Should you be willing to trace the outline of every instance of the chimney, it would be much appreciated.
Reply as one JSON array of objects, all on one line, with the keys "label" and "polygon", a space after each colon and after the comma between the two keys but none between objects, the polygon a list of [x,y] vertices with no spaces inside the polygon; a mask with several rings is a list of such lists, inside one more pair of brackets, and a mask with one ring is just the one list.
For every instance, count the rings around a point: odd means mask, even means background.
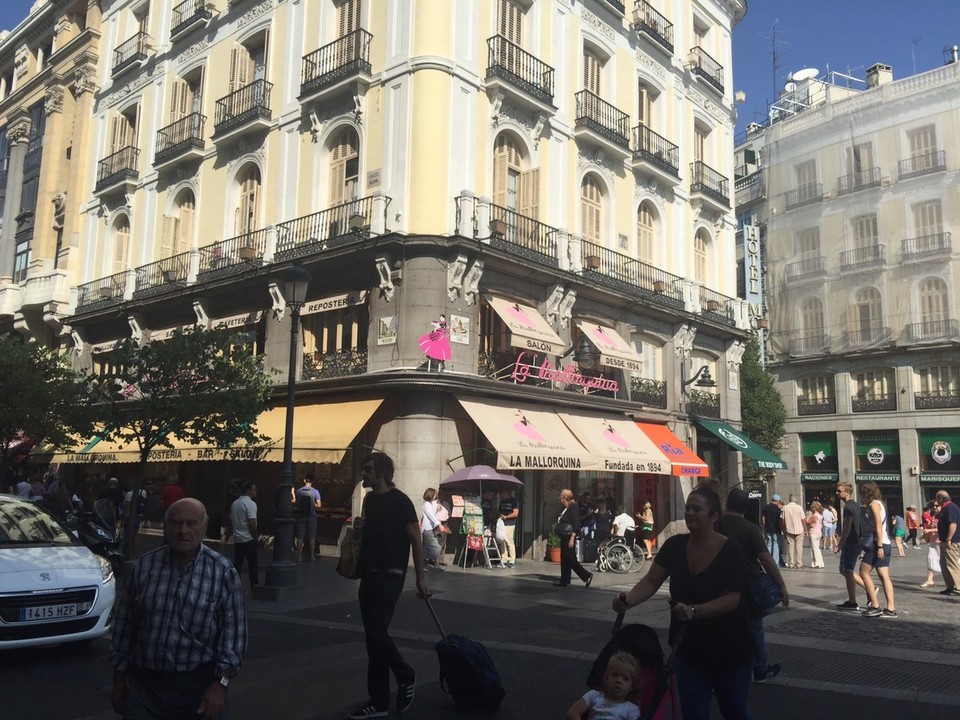
[{"label": "chimney", "polygon": [[960,48],[956,45],[945,47],[944,52],[944,61],[946,65],[958,63],[960,60]]},{"label": "chimney", "polygon": [[877,63],[866,70],[866,86],[868,90],[893,81],[893,76],[892,67],[881,63]]}]

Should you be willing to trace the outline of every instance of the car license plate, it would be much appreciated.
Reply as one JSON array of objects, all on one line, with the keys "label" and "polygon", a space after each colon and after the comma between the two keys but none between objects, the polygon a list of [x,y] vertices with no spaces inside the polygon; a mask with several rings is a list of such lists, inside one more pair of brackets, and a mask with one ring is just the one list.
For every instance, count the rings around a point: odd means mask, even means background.
[{"label": "car license plate", "polygon": [[90,602],[81,602],[56,605],[25,607],[20,609],[20,621],[24,622],[75,617],[89,611],[92,605]]}]

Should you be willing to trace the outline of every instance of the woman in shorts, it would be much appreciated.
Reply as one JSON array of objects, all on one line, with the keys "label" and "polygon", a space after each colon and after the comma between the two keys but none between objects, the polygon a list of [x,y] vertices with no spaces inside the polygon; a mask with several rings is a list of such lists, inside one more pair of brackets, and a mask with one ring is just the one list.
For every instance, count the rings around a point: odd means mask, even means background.
[{"label": "woman in shorts", "polygon": [[[893,585],[889,573],[889,568],[891,553],[891,544],[887,529],[887,512],[878,486],[873,481],[866,481],[857,485],[860,502],[864,507],[861,541],[863,552],[860,567],[860,575],[869,600],[868,608],[861,613],[865,618],[898,618],[895,606]],[[880,609],[877,590],[871,578],[875,568],[883,587],[887,608]]]}]

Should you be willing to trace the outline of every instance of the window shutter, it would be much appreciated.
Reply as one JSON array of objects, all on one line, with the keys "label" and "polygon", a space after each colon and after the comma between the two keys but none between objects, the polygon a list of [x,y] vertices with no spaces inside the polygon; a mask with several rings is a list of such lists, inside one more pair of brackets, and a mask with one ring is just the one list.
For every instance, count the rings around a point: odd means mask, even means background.
[{"label": "window shutter", "polygon": [[590,52],[584,52],[584,89],[596,95],[600,96],[600,76],[601,66],[598,58]]},{"label": "window shutter", "polygon": [[193,203],[188,201],[180,206],[180,211],[179,224],[174,250],[176,254],[187,252],[192,248],[193,230],[195,219],[195,213]]},{"label": "window shutter", "polygon": [[495,152],[494,163],[494,180],[493,203],[502,207],[506,206],[507,180],[507,160],[505,151],[502,145],[498,145]]},{"label": "window shutter", "polygon": [[160,253],[160,258],[167,258],[174,254],[175,239],[178,233],[178,225],[179,221],[176,217],[164,215],[162,222],[162,229]]},{"label": "window shutter", "polygon": [[187,83],[179,78],[173,80],[171,87],[170,123],[174,123],[185,117],[188,113],[187,109],[188,105],[188,97],[189,87]]},{"label": "window shutter", "polygon": [[127,261],[129,250],[129,226],[125,225],[117,228],[115,233],[114,244],[114,255],[113,272],[114,274],[123,272],[127,270]]},{"label": "window shutter", "polygon": [[539,185],[540,175],[539,168],[535,168],[520,174],[520,214],[526,217],[534,219],[538,219],[539,213]]}]

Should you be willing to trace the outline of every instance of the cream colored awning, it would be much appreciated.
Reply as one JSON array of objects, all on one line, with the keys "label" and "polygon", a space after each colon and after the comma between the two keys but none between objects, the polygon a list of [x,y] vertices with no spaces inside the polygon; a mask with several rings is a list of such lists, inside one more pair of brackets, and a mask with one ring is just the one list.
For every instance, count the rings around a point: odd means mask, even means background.
[{"label": "cream colored awning", "polygon": [[590,451],[591,455],[602,460],[602,470],[612,472],[671,474],[671,466],[654,444],[637,426],[633,421],[623,416],[579,412],[558,412],[559,416],[580,442]]},{"label": "cream colored awning", "polygon": [[525,350],[553,355],[562,355],[566,349],[562,340],[537,310],[531,306],[490,295],[487,300],[507,326],[511,334],[511,345]]},{"label": "cream colored awning", "polygon": [[576,325],[580,330],[601,353],[600,364],[628,371],[638,372],[642,370],[642,359],[630,345],[612,328],[583,320],[577,320]]}]

